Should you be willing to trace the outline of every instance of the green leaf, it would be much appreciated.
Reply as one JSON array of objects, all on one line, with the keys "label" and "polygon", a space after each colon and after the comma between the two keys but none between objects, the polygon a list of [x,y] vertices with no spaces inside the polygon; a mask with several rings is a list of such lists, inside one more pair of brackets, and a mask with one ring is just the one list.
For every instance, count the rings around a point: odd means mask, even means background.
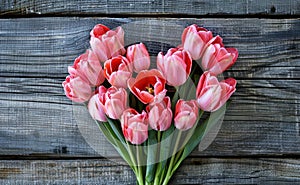
[{"label": "green leaf", "polygon": [[150,183],[154,180],[155,175],[155,171],[157,159],[157,154],[158,148],[159,146],[157,142],[156,131],[154,130],[149,130],[148,137],[147,155],[147,161],[146,176],[146,180],[149,184]]},{"label": "green leaf", "polygon": [[134,171],[134,165],[135,165],[132,161],[127,150],[125,141],[121,143],[113,129],[111,128],[109,123],[107,122],[100,122],[96,121],[97,124],[99,128],[105,136],[114,147],[121,156],[131,167]]},{"label": "green leaf", "polygon": [[190,77],[187,80],[187,86],[185,88],[185,92],[184,96],[185,98],[183,99],[188,100],[192,100],[196,98],[196,85]]},{"label": "green leaf", "polygon": [[116,145],[115,142],[115,141],[112,134],[110,132],[105,126],[104,124],[107,122],[100,122],[96,120],[96,124],[97,124],[99,128],[111,144],[114,146]]},{"label": "green leaf", "polygon": [[201,136],[201,140],[199,142],[202,140],[211,129],[212,128],[220,121],[225,114],[226,108],[229,106],[230,102],[229,100],[228,102],[224,104],[221,108],[216,111],[212,113],[211,113],[209,118],[206,118],[209,120],[205,120],[208,122],[202,137]]},{"label": "green leaf", "polygon": [[120,126],[121,125],[119,121],[118,120],[114,120],[107,117],[107,120],[110,125],[111,128],[116,136],[120,142],[125,143],[125,139]]},{"label": "green leaf", "polygon": [[171,104],[172,110],[175,110],[176,104],[179,98],[179,93],[178,89],[176,89],[175,94],[173,96]]},{"label": "green leaf", "polygon": [[137,152],[136,147],[128,143],[125,139],[120,126],[120,122],[118,120],[114,120],[107,117],[107,118],[110,128],[115,136],[115,141],[118,146],[120,149],[122,153],[127,154],[126,156],[127,160],[131,162],[130,164],[136,166],[137,166],[136,161],[137,163],[136,158],[137,156],[132,155],[135,154]]},{"label": "green leaf", "polygon": [[194,77],[194,81],[198,83],[196,84],[197,86],[200,79],[201,76],[199,74],[195,74]]}]

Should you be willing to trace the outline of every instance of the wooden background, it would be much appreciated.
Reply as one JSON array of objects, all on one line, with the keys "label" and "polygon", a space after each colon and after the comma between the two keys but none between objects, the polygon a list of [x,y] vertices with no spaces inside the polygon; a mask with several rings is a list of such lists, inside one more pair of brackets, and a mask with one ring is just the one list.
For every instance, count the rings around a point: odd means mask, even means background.
[{"label": "wooden background", "polygon": [[237,63],[223,75],[235,77],[238,81],[237,91],[232,98],[232,103],[227,111],[221,129],[213,143],[204,151],[195,150],[178,171],[170,184],[300,184],[300,19],[300,0],[232,0],[228,1],[218,0],[193,0],[188,2],[184,0],[148,0],[144,1],[136,0],[123,1],[119,0],[71,0],[67,1],[53,0],[0,0],[0,184],[135,184],[135,178],[129,167],[115,163],[101,156],[86,142],[79,129],[74,106],[64,95],[61,84],[67,74],[67,66],[71,65],[74,59],[89,47],[89,32],[95,24],[100,23],[113,27],[138,21],[142,23],[140,28],[127,34],[127,38],[151,39],[155,34],[163,43],[176,40],[182,31],[174,27],[174,34],[164,31],[170,29],[168,24],[159,27],[157,23],[162,21],[175,23],[184,26],[195,23],[203,26],[222,36],[226,45],[238,48],[240,54]]}]

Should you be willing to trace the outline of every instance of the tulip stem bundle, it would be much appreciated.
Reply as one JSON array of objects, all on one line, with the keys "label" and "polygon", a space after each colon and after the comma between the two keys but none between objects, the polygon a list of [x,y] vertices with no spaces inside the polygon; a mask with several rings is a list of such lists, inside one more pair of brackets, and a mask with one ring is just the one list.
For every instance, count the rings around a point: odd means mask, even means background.
[{"label": "tulip stem bundle", "polygon": [[[177,47],[169,49],[165,55],[162,51],[157,54],[156,67],[150,69],[150,56],[146,47],[143,43],[124,46],[124,31],[121,26],[112,31],[105,25],[97,24],[90,33],[91,38],[90,42],[91,48],[74,60],[74,64],[68,68],[69,75],[63,83],[64,90],[67,97],[76,102],[85,104],[91,116],[107,139],[125,161],[132,169],[137,179],[137,185],[167,185],[175,172],[183,161],[198,145],[209,132],[221,119],[225,113],[227,101],[236,89],[236,81],[233,77],[219,81],[221,74],[235,63],[239,52],[234,48],[225,48],[220,36],[213,37],[212,32],[196,25],[190,25],[183,30],[182,37],[182,43]],[[201,118],[206,111],[207,119]]]},{"label": "tulip stem bundle", "polygon": [[176,157],[177,149],[179,146],[180,138],[181,140],[182,131],[179,131],[177,136],[175,145],[173,151],[172,155],[168,169],[165,180],[164,179],[163,185],[166,185],[171,177],[172,176],[172,172],[173,170],[174,164]]}]

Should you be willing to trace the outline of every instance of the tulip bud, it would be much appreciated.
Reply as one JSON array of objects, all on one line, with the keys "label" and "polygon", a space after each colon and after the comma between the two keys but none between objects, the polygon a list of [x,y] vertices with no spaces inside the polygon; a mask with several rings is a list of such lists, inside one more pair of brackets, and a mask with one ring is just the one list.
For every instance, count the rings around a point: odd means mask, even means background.
[{"label": "tulip bud", "polygon": [[222,39],[220,36],[213,37],[212,32],[207,30],[206,29],[195,24],[194,24],[185,28],[182,34],[182,46],[185,50],[189,52],[193,60],[199,60],[202,56],[206,48],[211,44],[215,44],[217,43],[223,46]]},{"label": "tulip bud", "polygon": [[234,64],[238,56],[238,52],[237,49],[233,48],[228,48],[226,49],[219,44],[212,44],[208,46],[203,55],[202,62],[202,68],[211,72],[216,75],[220,74],[224,71],[226,70]]},{"label": "tulip bud", "polygon": [[115,30],[111,30],[107,27],[103,25],[99,24],[94,27],[90,33],[91,36],[90,43],[92,49],[96,54],[98,58],[101,62],[104,62],[109,59],[116,56],[125,54],[124,43],[124,32],[122,28],[118,26]]},{"label": "tulip bud", "polygon": [[167,81],[167,84],[170,85],[175,86],[179,86],[186,82],[187,79],[191,71],[192,63],[192,59],[188,52],[182,49],[175,48],[171,48],[171,50],[170,48],[165,56],[164,56],[161,51],[158,55],[157,60],[157,67],[163,74]]},{"label": "tulip bud", "polygon": [[93,119],[100,121],[105,122],[107,121],[105,113],[103,109],[103,107],[100,102],[99,100],[99,96],[98,93],[94,95],[93,95],[89,101],[88,105],[87,107],[90,114]]},{"label": "tulip bud", "polygon": [[67,76],[65,81],[61,84],[64,88],[65,93],[68,98],[75,102],[82,103],[88,101],[92,94],[92,91],[90,86],[89,83],[85,81],[78,76],[74,76],[71,75]]},{"label": "tulip bud", "polygon": [[121,116],[123,112],[127,109],[128,105],[127,104],[127,93],[125,89],[123,88],[118,88],[111,86],[113,87],[108,88],[105,94],[101,95],[100,96],[100,101],[104,107],[104,111],[108,116],[109,117],[113,119],[120,119]]},{"label": "tulip bud", "polygon": [[118,87],[127,88],[127,82],[130,77],[131,77],[132,73],[132,66],[127,59],[127,58],[120,55],[116,57],[111,58],[113,59],[107,60],[104,64],[104,75],[111,85]]},{"label": "tulip bud", "polygon": [[147,116],[146,112],[143,111],[140,115],[135,109],[130,108],[126,110],[125,110],[121,117],[121,120],[120,120],[123,133],[125,139],[133,144],[140,144],[147,140],[148,136],[148,125]]},{"label": "tulip bud", "polygon": [[87,50],[86,52],[75,59],[74,64],[74,65],[69,67],[68,70],[71,75],[75,76],[79,76],[86,81],[88,81],[91,86],[98,86],[103,83],[105,79],[101,65],[97,57],[92,50]]},{"label": "tulip bud", "polygon": [[213,37],[212,32],[207,30],[194,24],[184,29],[182,36],[182,47],[190,53],[193,60],[197,60],[201,58],[202,51],[205,46]]},{"label": "tulip bud", "polygon": [[226,102],[235,91],[236,89],[236,80],[232,78],[229,78],[220,82],[218,81],[217,77],[213,76],[210,72],[206,71],[208,72],[203,73],[199,80],[196,92],[197,101],[199,108],[200,108],[205,111],[213,112],[217,110],[223,105],[226,103]]},{"label": "tulip bud", "polygon": [[170,126],[172,121],[172,117],[173,113],[172,114],[170,99],[169,97],[165,97],[161,102],[153,104],[154,105],[148,105],[147,108],[149,119],[149,124],[152,129],[156,130],[163,131],[167,130]]},{"label": "tulip bud", "polygon": [[138,44],[136,44],[128,47],[126,56],[129,61],[133,64],[133,70],[137,73],[143,70],[147,70],[150,66],[150,57],[148,52],[144,44],[142,43]]},{"label": "tulip bud", "polygon": [[[125,89],[121,88],[117,88],[113,86],[107,89],[103,86],[98,87],[98,97],[97,95],[98,100],[93,100],[92,102],[93,104],[93,101],[96,102],[97,109],[98,109],[104,112],[109,118],[114,119],[120,119],[121,116],[124,110],[128,108],[127,101],[127,93]],[[95,107],[92,107],[94,105],[91,105],[91,109],[95,109]]]},{"label": "tulip bud", "polygon": [[195,100],[186,101],[179,99],[176,105],[175,112],[174,124],[177,129],[185,131],[193,127],[195,124],[199,113],[198,112],[198,108]]}]

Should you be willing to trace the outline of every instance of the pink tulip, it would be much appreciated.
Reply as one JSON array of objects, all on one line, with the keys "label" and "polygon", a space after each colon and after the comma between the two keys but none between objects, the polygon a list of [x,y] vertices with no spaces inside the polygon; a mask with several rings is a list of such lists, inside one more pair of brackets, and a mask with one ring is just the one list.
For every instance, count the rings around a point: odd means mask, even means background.
[{"label": "pink tulip", "polygon": [[125,109],[127,109],[128,105],[127,104],[127,93],[125,89],[123,88],[117,88],[113,86],[107,89],[103,86],[100,86],[99,88],[99,92],[98,94],[100,106],[109,118],[116,119],[120,119],[121,116]]},{"label": "pink tulip", "polygon": [[219,44],[212,44],[208,46],[203,55],[202,62],[202,66],[204,70],[208,70],[209,71],[216,75],[220,74],[224,71],[226,70],[234,64],[238,56],[238,52],[237,49],[233,48],[228,48],[226,49]]},{"label": "pink tulip", "polygon": [[115,30],[111,30],[107,27],[103,25],[99,24],[94,27],[90,33],[91,38],[90,40],[90,44],[93,51],[94,51],[101,62],[105,62],[106,60],[116,56],[125,54],[126,50],[124,48],[124,32],[122,28],[118,26]]},{"label": "pink tulip", "polygon": [[103,83],[103,82],[105,79],[104,77],[102,68],[100,63],[96,55],[91,50],[87,50],[84,54],[80,55],[79,57],[75,59],[74,64],[73,66],[69,66],[68,70],[71,75],[75,76],[79,76],[86,81],[88,81],[91,86],[98,86]]},{"label": "pink tulip", "polygon": [[130,108],[126,110],[125,110],[121,117],[121,120],[120,120],[123,133],[125,139],[133,144],[140,144],[147,140],[148,136],[148,125],[147,116],[146,112],[143,111],[140,115],[135,109]]},{"label": "pink tulip", "polygon": [[[93,95],[90,99],[87,107],[90,114],[93,119],[103,122],[105,122],[107,121],[105,113],[103,109],[103,107],[99,100],[99,94],[97,93]],[[102,94],[101,92],[100,94]]]},{"label": "pink tulip", "polygon": [[207,30],[194,24],[185,28],[182,35],[182,40],[183,48],[189,52],[190,53],[193,60],[197,60],[201,58],[201,52],[206,44],[207,44],[209,40],[213,38],[212,32]]},{"label": "pink tulip", "polygon": [[141,102],[145,104],[159,102],[164,98],[166,93],[165,86],[166,81],[160,71],[156,70],[157,69],[153,69],[151,70],[145,70],[141,71],[138,73],[136,78],[132,78],[128,80],[128,86],[130,90]]},{"label": "pink tulip", "polygon": [[172,114],[170,99],[169,97],[165,97],[161,102],[153,104],[154,105],[148,105],[147,108],[149,119],[149,124],[151,128],[155,130],[164,131],[168,129],[170,127],[172,120],[173,112]]},{"label": "pink tulip", "polygon": [[148,52],[144,44],[142,43],[138,44],[136,44],[128,47],[126,56],[128,60],[132,63],[133,63],[133,70],[137,73],[141,71],[142,70],[147,70],[150,66],[150,57]]},{"label": "pink tulip", "polygon": [[161,51],[158,55],[157,60],[157,68],[162,72],[166,79],[168,85],[177,86],[179,86],[183,84],[187,79],[190,73],[192,65],[192,60],[188,52],[182,49],[176,48],[171,48],[171,50],[170,48],[165,56],[164,56]]},{"label": "pink tulip", "polygon": [[215,43],[218,43],[223,46],[222,42],[222,38],[218,36],[214,37],[213,36],[211,31],[206,30],[206,29],[195,24],[194,24],[185,28],[182,35],[182,47],[189,52],[193,60],[197,60],[201,58],[204,52],[208,45]]},{"label": "pink tulip", "polygon": [[61,84],[64,88],[65,93],[68,98],[75,102],[82,103],[88,101],[92,94],[92,91],[90,86],[89,83],[85,81],[78,76],[74,76],[71,75],[67,76],[65,81]]},{"label": "pink tulip", "polygon": [[198,105],[202,110],[212,112],[218,110],[221,106],[225,104],[226,102],[235,91],[236,89],[236,80],[232,78],[229,78],[220,82],[218,81],[217,77],[213,76],[210,72],[206,72],[201,75],[197,88],[196,94]]},{"label": "pink tulip", "polygon": [[186,101],[179,99],[176,105],[175,112],[174,124],[177,129],[185,131],[193,127],[195,124],[197,120],[198,116],[198,109],[197,104],[195,100]]},{"label": "pink tulip", "polygon": [[126,88],[127,86],[127,80],[131,77],[132,73],[132,66],[126,57],[120,55],[116,57],[111,58],[113,59],[107,60],[104,64],[104,75],[111,85],[118,87]]}]

